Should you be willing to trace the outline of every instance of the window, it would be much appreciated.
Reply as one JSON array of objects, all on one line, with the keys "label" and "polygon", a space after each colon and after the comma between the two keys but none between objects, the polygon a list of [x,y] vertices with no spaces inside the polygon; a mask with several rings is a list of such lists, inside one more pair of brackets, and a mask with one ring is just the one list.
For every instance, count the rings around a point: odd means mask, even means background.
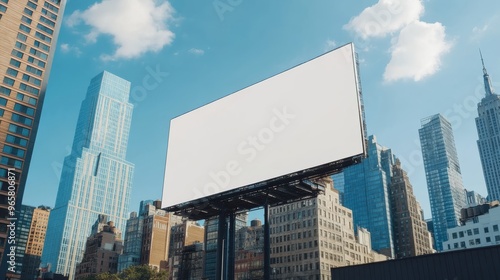
[{"label": "window", "polygon": [[34,121],[30,118],[23,116],[20,115],[15,113],[12,113],[12,115],[11,120],[12,120],[19,123],[29,126],[31,126],[33,122]]},{"label": "window", "polygon": [[9,154],[13,155],[17,157],[23,158],[25,154],[25,150],[11,146],[7,145],[4,145],[3,152]]},{"label": "window", "polygon": [[20,89],[27,92],[32,94],[37,95],[39,94],[39,90],[35,88],[30,86],[23,83],[21,83],[19,87],[19,89]]},{"label": "window", "polygon": [[21,93],[17,93],[16,99],[30,104],[32,105],[36,105],[37,101],[37,99],[23,94]]},{"label": "window", "polygon": [[481,242],[479,238],[475,239],[476,246],[477,245],[481,244]]},{"label": "window", "polygon": [[40,67],[45,68],[46,63],[42,61],[33,57],[29,56],[28,58],[28,62],[29,62],[35,65]]},{"label": "window", "polygon": [[29,136],[30,130],[26,128],[13,124],[9,124],[9,131],[23,136]]},{"label": "window", "polygon": [[484,233],[489,233],[489,228],[487,227],[484,228]]},{"label": "window", "polygon": [[9,96],[11,92],[11,90],[3,86],[0,86],[0,92],[1,94]]},{"label": "window", "polygon": [[20,61],[13,59],[10,60],[10,65],[11,65],[18,68],[20,67],[21,63]]},{"label": "window", "polygon": [[453,239],[457,239],[457,237],[458,237],[456,232],[454,232],[453,234],[452,232],[452,237]]},{"label": "window", "polygon": [[33,12],[33,11],[27,8],[24,9],[24,14],[31,16],[32,16]]},{"label": "window", "polygon": [[495,236],[495,240],[496,242],[500,242],[500,235],[496,235],[498,236]]},{"label": "window", "polygon": [[37,29],[38,29],[46,33],[51,35],[53,34],[53,30],[39,23],[38,25],[37,23]]},{"label": "window", "polygon": [[32,29],[23,24],[20,24],[19,30],[20,28],[20,30],[25,32],[29,34],[31,30]]},{"label": "window", "polygon": [[43,60],[47,60],[48,56],[48,55],[40,51],[33,48],[30,48],[30,53],[34,55]]},{"label": "window", "polygon": [[34,10],[36,10],[37,6],[36,4],[29,1],[28,0],[27,6],[33,9]]},{"label": "window", "polygon": [[41,84],[41,80],[30,76],[31,75],[25,74],[23,74],[22,79],[23,80],[35,85],[40,86]]},{"label": "window", "polygon": [[469,236],[473,235],[472,234],[472,230],[468,229],[470,230],[467,230],[468,237]]},{"label": "window", "polygon": [[15,46],[16,48],[22,50],[20,51],[24,51],[26,48],[26,44],[22,43],[18,41],[16,41]]},{"label": "window", "polygon": [[45,7],[54,12],[57,13],[59,12],[59,9],[56,7],[47,2],[45,2],[44,4],[44,8]]},{"label": "window", "polygon": [[460,238],[464,237],[464,232],[462,231],[459,232],[459,236]]},{"label": "window", "polygon": [[50,48],[49,46],[45,44],[38,41],[35,41],[34,43],[35,47],[37,47],[47,52],[49,52]]},{"label": "window", "polygon": [[26,67],[26,71],[27,71],[34,74],[38,76],[41,76],[43,72],[43,71],[40,70],[31,66],[27,65]]},{"label": "window", "polygon": [[26,147],[28,142],[27,140],[13,135],[7,134],[6,141],[6,142],[14,144],[21,146]]},{"label": "window", "polygon": [[8,4],[9,0],[0,0],[0,2],[2,2],[6,4]]},{"label": "window", "polygon": [[[5,13],[7,9],[7,7],[3,6],[5,5],[0,4],[0,12],[1,12]],[[1,19],[1,15],[0,13],[0,17]]]},{"label": "window", "polygon": [[21,52],[17,50],[12,50],[11,54],[19,58],[23,58],[23,55],[25,55]]},{"label": "window", "polygon": [[3,82],[8,85],[11,86],[15,85],[14,84],[14,80],[10,78],[6,77],[4,77]]},{"label": "window", "polygon": [[37,31],[35,33],[35,37],[36,37],[48,43],[51,43],[51,38]]},{"label": "window", "polygon": [[18,33],[17,38],[18,39],[23,42],[26,42],[27,38],[27,35],[26,35],[22,33]]},{"label": "window", "polygon": [[479,229],[478,228],[474,228],[473,230],[474,234],[475,235],[479,234]]},{"label": "window", "polygon": [[494,232],[498,232],[499,230],[499,226],[497,225],[493,225],[493,230]]},{"label": "window", "polygon": [[465,240],[464,242],[463,240],[460,244],[461,248],[465,248],[466,246]]},{"label": "window", "polygon": [[41,22],[49,26],[54,27],[55,27],[55,22],[46,18],[42,16],[40,18],[40,22]]},{"label": "window", "polygon": [[6,73],[8,73],[6,74],[13,77],[17,77],[18,71],[11,68],[8,68]]},{"label": "window", "polygon": [[4,114],[5,110],[4,109],[0,109],[0,116],[1,118]]},{"label": "window", "polygon": [[35,111],[33,108],[17,103],[16,103],[14,107],[14,110],[18,112],[26,114],[30,116],[33,116]]},{"label": "window", "polygon": [[486,242],[489,243],[491,242],[491,237],[486,237]]},{"label": "window", "polygon": [[22,168],[22,161],[7,157],[6,156],[2,156],[0,162],[4,165],[10,166],[14,166],[16,168]]},{"label": "window", "polygon": [[32,20],[29,18],[23,15],[21,19],[21,21],[27,23],[28,25],[32,23]]},{"label": "window", "polygon": [[51,12],[44,8],[42,8],[42,14],[43,14],[54,20],[57,20],[57,15]]}]

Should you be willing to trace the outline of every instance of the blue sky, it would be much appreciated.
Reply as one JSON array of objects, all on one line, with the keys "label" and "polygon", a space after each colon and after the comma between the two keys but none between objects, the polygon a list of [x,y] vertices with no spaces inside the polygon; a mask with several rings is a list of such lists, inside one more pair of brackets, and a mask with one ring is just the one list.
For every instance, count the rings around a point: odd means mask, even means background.
[{"label": "blue sky", "polygon": [[107,70],[132,82],[131,102],[135,105],[129,142],[127,159],[136,165],[130,211],[137,211],[140,200],[161,198],[170,119],[291,67],[348,42],[354,42],[359,58],[368,133],[376,135],[379,143],[392,149],[408,172],[416,195],[424,210],[426,218],[430,217],[430,208],[418,137],[421,119],[440,112],[452,121],[465,187],[487,195],[476,143],[477,135],[474,120],[477,114],[476,104],[483,95],[482,70],[478,49],[481,48],[494,87],[500,90],[500,56],[498,51],[500,26],[500,2],[491,0],[456,1],[451,5],[442,1],[392,0],[344,2],[323,0],[312,1],[298,0],[281,1],[241,0],[200,1],[188,0],[115,0],[79,1],[71,0],[67,4],[42,115],[23,203],[30,205],[54,205],[63,159],[70,151],[79,110],[90,79],[103,70]]}]

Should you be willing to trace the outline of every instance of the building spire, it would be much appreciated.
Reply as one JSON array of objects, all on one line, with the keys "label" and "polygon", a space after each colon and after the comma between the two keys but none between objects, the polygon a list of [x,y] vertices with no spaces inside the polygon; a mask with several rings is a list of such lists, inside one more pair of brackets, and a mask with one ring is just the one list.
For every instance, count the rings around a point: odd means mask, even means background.
[{"label": "building spire", "polygon": [[483,76],[485,89],[486,95],[487,96],[494,94],[494,92],[490,78],[485,67],[484,62],[482,55],[481,50],[479,49],[481,60],[483,68]]}]

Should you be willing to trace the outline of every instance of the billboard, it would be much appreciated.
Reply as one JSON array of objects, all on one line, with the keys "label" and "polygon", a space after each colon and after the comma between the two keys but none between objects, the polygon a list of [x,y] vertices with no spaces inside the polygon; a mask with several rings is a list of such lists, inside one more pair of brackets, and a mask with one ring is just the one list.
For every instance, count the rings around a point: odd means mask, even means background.
[{"label": "billboard", "polygon": [[171,120],[170,126],[162,202],[163,208],[178,205],[271,180],[288,174],[365,154],[364,137],[364,130],[358,85],[358,78],[353,44],[347,44],[332,51],[182,115]]}]

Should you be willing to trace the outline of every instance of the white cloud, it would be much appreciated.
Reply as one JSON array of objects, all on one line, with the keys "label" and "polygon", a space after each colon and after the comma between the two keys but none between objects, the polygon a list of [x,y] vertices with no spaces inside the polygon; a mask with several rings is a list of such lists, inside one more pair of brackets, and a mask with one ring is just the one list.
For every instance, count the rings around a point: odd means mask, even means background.
[{"label": "white cloud", "polygon": [[64,43],[60,45],[60,47],[61,51],[66,54],[69,53],[73,53],[77,56],[80,56],[82,52],[81,51],[78,47],[70,45],[71,44]]},{"label": "white cloud", "polygon": [[442,55],[446,53],[450,50],[452,44],[446,40],[445,27],[440,23],[427,23],[418,21],[414,21],[402,29],[398,38],[393,39],[391,50],[391,59],[385,69],[384,78],[385,81],[391,81],[408,78],[418,81],[437,72],[440,67]]},{"label": "white cloud", "polygon": [[116,47],[115,53],[102,55],[103,59],[110,60],[135,58],[147,52],[155,52],[160,51],[163,47],[172,43],[175,35],[168,27],[168,23],[173,20],[173,15],[175,11],[168,1],[164,0],[103,0],[99,3],[96,3],[86,10],[82,11],[76,10],[66,21],[69,26],[75,26],[83,23],[91,27],[91,30],[85,35],[85,39],[91,43],[95,43],[100,35],[107,35],[111,36]]},{"label": "white cloud", "polygon": [[188,52],[195,55],[202,55],[206,52],[204,50],[195,48],[191,48]]},{"label": "white cloud", "polygon": [[405,26],[413,21],[418,20],[424,11],[424,6],[420,0],[380,0],[377,4],[364,9],[359,15],[351,19],[349,23],[344,26],[344,29],[353,31],[364,39],[371,37],[383,37],[394,32],[398,31]]}]

